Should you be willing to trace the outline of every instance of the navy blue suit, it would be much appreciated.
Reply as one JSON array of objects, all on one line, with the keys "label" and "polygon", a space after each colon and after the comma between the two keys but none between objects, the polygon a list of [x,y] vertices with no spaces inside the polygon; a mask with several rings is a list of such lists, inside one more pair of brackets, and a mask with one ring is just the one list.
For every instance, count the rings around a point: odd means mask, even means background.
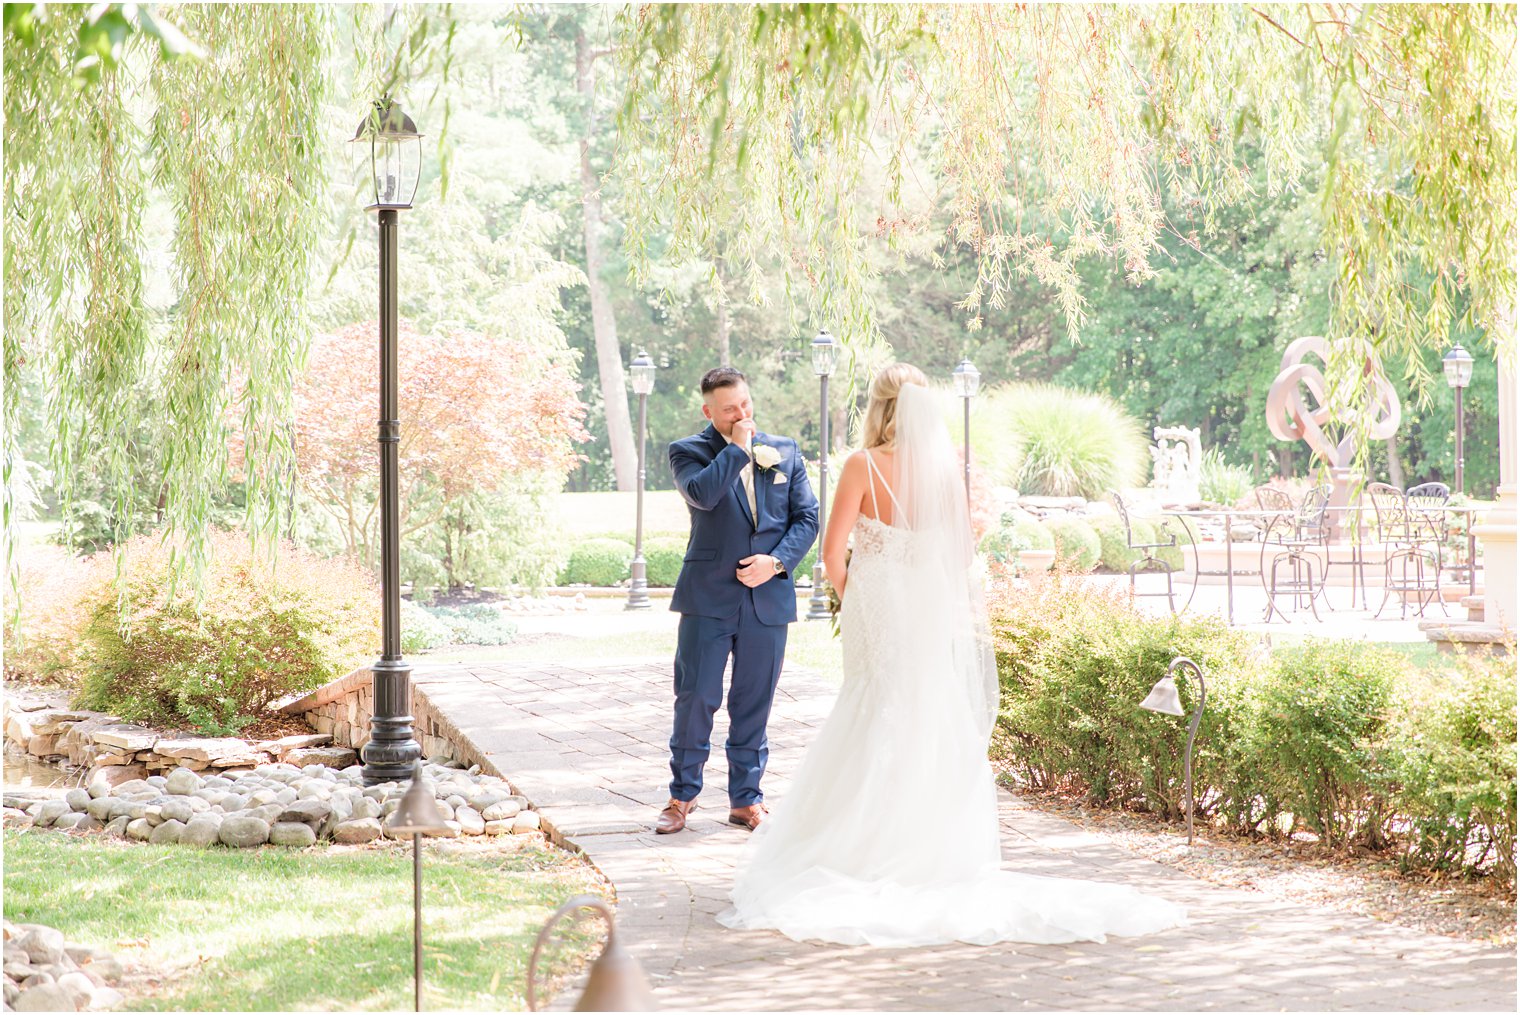
[{"label": "navy blue suit", "polygon": [[[797,620],[796,594],[792,576],[818,535],[818,505],[795,441],[757,433],[753,444],[770,446],[781,453],[781,462],[767,470],[755,469],[754,486],[758,518],[752,517],[742,477],[749,455],[709,426],[702,433],[671,443],[668,456],[677,487],[688,504],[691,517],[690,539],[670,609],[682,614],[674,664],[675,718],[671,740],[671,797],[685,802],[694,799],[702,788],[702,770],[709,755],[713,717],[723,698],[723,674],[732,655],[733,669],[728,696],[729,738],[725,746],[729,769],[729,794],[732,807],[746,807],[762,799],[760,784],[768,754],[766,726],[785,651],[787,625]],[[756,588],[747,588],[736,577],[740,559],[764,553],[778,558],[787,570]]]}]

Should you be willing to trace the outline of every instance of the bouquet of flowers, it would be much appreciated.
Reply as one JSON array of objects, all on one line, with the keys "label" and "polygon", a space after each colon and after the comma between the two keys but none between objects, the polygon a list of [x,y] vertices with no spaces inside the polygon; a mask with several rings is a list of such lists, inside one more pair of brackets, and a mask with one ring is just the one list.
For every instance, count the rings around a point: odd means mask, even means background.
[{"label": "bouquet of flowers", "polygon": [[[840,637],[840,624],[839,615],[842,605],[842,600],[836,588],[825,579],[825,584],[829,602],[830,621],[834,637]],[[846,549],[846,571],[852,555],[852,550]]]}]

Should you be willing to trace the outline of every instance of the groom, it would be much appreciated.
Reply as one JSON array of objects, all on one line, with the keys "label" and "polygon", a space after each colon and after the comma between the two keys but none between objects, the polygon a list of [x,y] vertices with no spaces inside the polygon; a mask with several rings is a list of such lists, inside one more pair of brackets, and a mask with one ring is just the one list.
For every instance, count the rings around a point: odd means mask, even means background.
[{"label": "groom", "polygon": [[700,791],[715,711],[723,700],[723,675],[730,656],[734,659],[728,697],[729,733],[726,745],[731,823],[755,830],[766,815],[760,785],[768,754],[766,726],[784,655],[788,626],[797,619],[793,573],[818,535],[818,506],[795,441],[757,432],[746,377],[734,368],[721,367],[708,371],[700,382],[708,428],[669,446],[669,458],[676,485],[689,506],[692,531],[670,608],[681,614],[674,668],[675,706],[671,750],[670,801],[658,817],[656,832],[666,834],[681,831]]}]

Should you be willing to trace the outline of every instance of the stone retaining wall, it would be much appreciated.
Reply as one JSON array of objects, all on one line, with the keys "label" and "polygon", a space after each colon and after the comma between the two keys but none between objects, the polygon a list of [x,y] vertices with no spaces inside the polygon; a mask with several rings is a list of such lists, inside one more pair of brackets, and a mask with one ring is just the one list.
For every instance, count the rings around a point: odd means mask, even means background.
[{"label": "stone retaining wall", "polygon": [[314,764],[341,769],[356,763],[356,752],[347,746],[335,745],[329,734],[295,735],[267,741],[249,741],[234,737],[212,737],[162,733],[104,713],[68,708],[63,697],[35,697],[11,691],[5,698],[4,732],[6,740],[40,760],[88,770],[87,782],[103,781],[112,785],[182,768],[211,774],[279,762],[300,766]]},{"label": "stone retaining wall", "polygon": [[[369,723],[373,713],[373,694],[371,669],[364,667],[282,707],[281,711],[304,718],[310,726],[320,734],[330,735],[334,746],[359,750],[368,738]],[[467,767],[479,765],[482,771],[496,771],[483,752],[478,751],[449,719],[432,706],[424,690],[412,682],[412,708],[414,737],[421,746],[424,758],[436,761],[452,760]]]}]

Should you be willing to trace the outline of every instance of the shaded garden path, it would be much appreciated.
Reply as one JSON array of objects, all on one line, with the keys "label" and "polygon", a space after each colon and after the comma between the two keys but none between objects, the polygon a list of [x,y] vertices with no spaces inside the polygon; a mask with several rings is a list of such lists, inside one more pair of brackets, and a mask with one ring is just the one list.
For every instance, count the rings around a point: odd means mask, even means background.
[{"label": "shaded garden path", "polygon": [[[1335,910],[1297,905],[1211,884],[1141,858],[1054,816],[1031,809],[1010,793],[1000,793],[1005,864],[1020,871],[1123,882],[1188,906],[1193,924],[1171,932],[1103,944],[954,946],[896,951],[799,944],[772,933],[728,931],[715,922],[747,833],[727,824],[722,749],[715,751],[698,809],[684,834],[656,837],[651,823],[666,798],[670,678],[667,660],[591,666],[482,663],[418,666],[417,686],[477,750],[535,804],[558,838],[582,850],[616,885],[623,936],[651,979],[659,1003],[668,1008],[719,1010],[834,1008],[901,1010],[1148,1009],[1271,1009],[1514,1010],[1514,951],[1419,933]],[[771,765],[765,788],[772,802],[781,800],[806,744],[832,703],[833,688],[807,670],[785,671],[771,722]],[[902,801],[932,819],[931,801]],[[721,744],[727,729],[721,712],[713,743]],[[557,1005],[568,1009],[578,988],[570,988]]]}]

